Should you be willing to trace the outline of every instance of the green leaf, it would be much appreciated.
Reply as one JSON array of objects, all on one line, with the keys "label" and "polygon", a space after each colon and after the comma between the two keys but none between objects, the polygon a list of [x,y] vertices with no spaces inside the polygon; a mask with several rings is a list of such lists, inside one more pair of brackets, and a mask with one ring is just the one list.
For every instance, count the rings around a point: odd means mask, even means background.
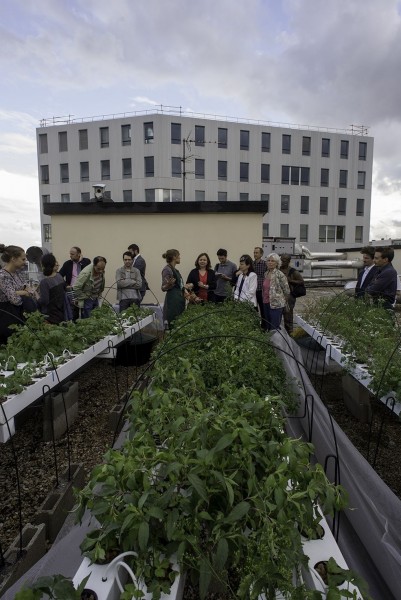
[{"label": "green leaf", "polygon": [[148,522],[144,521],[140,524],[138,532],[138,540],[140,549],[143,551],[146,549],[148,543],[149,537],[149,526]]},{"label": "green leaf", "polygon": [[149,495],[150,491],[148,490],[141,496],[138,502],[138,508],[141,509],[142,509]]},{"label": "green leaf", "polygon": [[207,502],[208,500],[208,496],[206,492],[206,490],[203,483],[199,477],[195,474],[188,474],[188,479],[192,486],[196,491],[197,493],[203,500]]},{"label": "green leaf", "polygon": [[233,436],[230,432],[229,434],[225,434],[217,443],[214,448],[214,452],[218,452],[226,448],[232,443],[233,439]]},{"label": "green leaf", "polygon": [[248,512],[250,508],[250,504],[246,501],[242,501],[234,507],[224,521],[227,523],[232,523],[239,520],[248,513]]},{"label": "green leaf", "polygon": [[157,519],[162,520],[164,517],[164,513],[162,509],[156,506],[153,506],[148,509],[148,515]]},{"label": "green leaf", "polygon": [[218,543],[215,558],[215,565],[217,569],[217,570],[221,571],[223,568],[227,560],[228,556],[228,543],[226,539],[221,537]]},{"label": "green leaf", "polygon": [[205,598],[209,588],[212,576],[212,573],[209,562],[205,557],[200,560],[200,568],[199,589],[199,593],[201,600]]}]

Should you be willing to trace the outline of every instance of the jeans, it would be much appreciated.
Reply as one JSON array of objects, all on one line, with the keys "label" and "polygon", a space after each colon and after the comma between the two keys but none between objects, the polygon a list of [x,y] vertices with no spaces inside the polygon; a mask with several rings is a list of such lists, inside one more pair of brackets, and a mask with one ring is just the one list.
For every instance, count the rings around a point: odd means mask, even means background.
[{"label": "jeans", "polygon": [[91,313],[93,309],[97,308],[99,305],[98,298],[92,299],[94,298],[91,298],[84,300],[84,305],[82,309],[81,310],[81,318],[89,318]]},{"label": "jeans", "polygon": [[282,316],[284,308],[271,308],[270,303],[264,305],[265,315],[265,319],[267,323],[267,331],[279,329]]},{"label": "jeans", "polygon": [[124,299],[120,300],[119,305],[120,312],[128,308],[133,304],[134,304],[139,307],[140,305],[141,300],[139,298],[137,299],[132,298],[130,299]]}]

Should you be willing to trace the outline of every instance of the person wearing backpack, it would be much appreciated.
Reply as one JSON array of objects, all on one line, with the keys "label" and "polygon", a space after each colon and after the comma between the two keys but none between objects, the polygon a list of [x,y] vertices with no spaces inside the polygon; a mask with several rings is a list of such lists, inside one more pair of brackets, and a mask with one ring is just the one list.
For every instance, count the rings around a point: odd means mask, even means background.
[{"label": "person wearing backpack", "polygon": [[290,267],[291,255],[287,254],[281,254],[281,265],[280,269],[286,276],[290,289],[290,293],[283,315],[285,328],[288,334],[291,335],[293,331],[293,313],[296,301],[296,298],[301,297],[306,295],[306,290],[303,278],[299,271],[292,267]]}]

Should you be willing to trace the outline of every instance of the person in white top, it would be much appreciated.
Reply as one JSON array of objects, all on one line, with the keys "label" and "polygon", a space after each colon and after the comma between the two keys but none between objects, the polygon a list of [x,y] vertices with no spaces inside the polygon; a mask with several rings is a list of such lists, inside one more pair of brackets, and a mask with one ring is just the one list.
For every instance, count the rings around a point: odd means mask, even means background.
[{"label": "person in white top", "polygon": [[242,255],[239,260],[239,270],[235,273],[238,277],[234,290],[233,295],[234,300],[251,302],[256,308],[257,306],[256,294],[257,288],[257,276],[253,268],[253,259],[248,255]]}]

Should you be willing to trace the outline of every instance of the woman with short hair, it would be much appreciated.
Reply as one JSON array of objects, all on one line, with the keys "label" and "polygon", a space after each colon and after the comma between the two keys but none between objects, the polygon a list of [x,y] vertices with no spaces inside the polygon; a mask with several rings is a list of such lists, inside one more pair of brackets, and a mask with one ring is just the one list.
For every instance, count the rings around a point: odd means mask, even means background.
[{"label": "woman with short hair", "polygon": [[66,284],[62,276],[58,271],[59,265],[54,255],[50,253],[43,256],[41,260],[44,278],[40,280],[39,289],[39,295],[38,306],[41,313],[44,314],[47,322],[53,324],[58,324],[65,321],[66,300],[66,296],[65,292]]},{"label": "woman with short hair", "polygon": [[286,276],[280,270],[281,260],[278,254],[274,253],[270,253],[267,257],[266,261],[267,269],[263,285],[263,301],[265,313],[265,319],[267,323],[267,330],[275,330],[279,329],[282,316],[290,290]]},{"label": "woman with short hair", "polygon": [[214,290],[216,287],[216,279],[214,270],[211,267],[211,262],[207,253],[200,253],[195,262],[195,269],[192,269],[189,274],[187,280],[187,288],[191,293],[190,302],[192,297],[194,302],[199,302],[214,301]]}]

